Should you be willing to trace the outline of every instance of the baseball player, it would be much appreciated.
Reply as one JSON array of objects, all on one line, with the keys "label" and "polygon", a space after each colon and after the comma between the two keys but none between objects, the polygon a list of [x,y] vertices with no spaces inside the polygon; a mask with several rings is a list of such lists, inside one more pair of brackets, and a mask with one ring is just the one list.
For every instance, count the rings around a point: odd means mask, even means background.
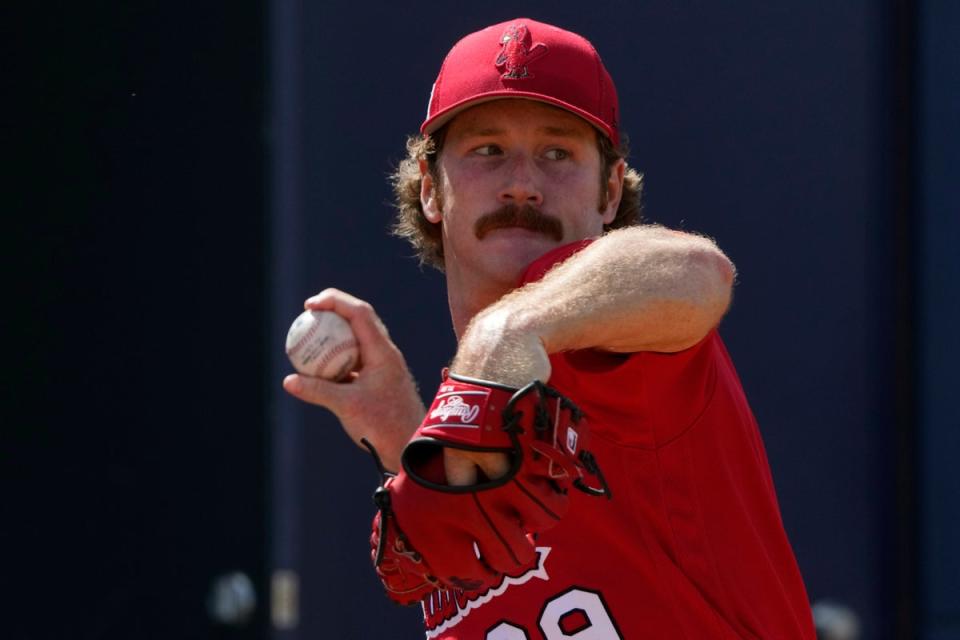
[{"label": "baseball player", "polygon": [[369,304],[332,288],[306,301],[308,308],[334,310],[349,320],[361,347],[362,366],[346,385],[292,375],[283,382],[290,394],[333,410],[352,439],[371,449],[383,472],[371,538],[371,559],[390,599],[422,606],[428,638],[474,640],[815,638],[807,595],[781,520],[761,436],[717,327],[730,302],[735,267],[710,239],[639,223],[641,177],[626,165],[615,86],[592,45],[579,35],[529,19],[516,19],[465,36],[447,55],[432,90],[428,114],[395,176],[399,213],[395,230],[415,246],[423,261],[444,271],[458,350],[431,405],[425,409],[402,357]]}]

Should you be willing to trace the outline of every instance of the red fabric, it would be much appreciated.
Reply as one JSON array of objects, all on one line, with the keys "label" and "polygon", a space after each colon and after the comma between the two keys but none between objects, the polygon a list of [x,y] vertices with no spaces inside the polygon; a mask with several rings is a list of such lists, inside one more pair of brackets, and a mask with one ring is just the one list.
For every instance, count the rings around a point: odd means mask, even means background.
[{"label": "red fabric", "polygon": [[[374,520],[371,538],[371,557],[390,598],[402,604],[415,603],[435,587],[477,590],[489,587],[504,573],[522,573],[535,562],[536,550],[529,536],[553,528],[567,511],[572,483],[591,469],[581,469],[577,457],[589,440],[589,427],[569,406],[547,390],[532,386],[520,391],[469,382],[452,376],[441,384],[429,411],[402,456],[402,471],[387,480],[374,499],[381,508]],[[500,479],[455,489],[448,487],[443,467],[443,450],[445,446],[464,447],[475,450],[506,451],[512,462],[510,474]],[[503,430],[505,419],[513,426],[512,436]]]},{"label": "red fabric", "polygon": [[501,98],[526,98],[555,105],[583,118],[605,133],[615,145],[619,144],[618,121],[618,100],[614,83],[593,46],[583,36],[523,17],[491,26],[466,36],[453,47],[445,59],[432,90],[426,119],[421,126],[421,133],[428,134],[434,132],[464,109],[484,101]]},{"label": "red fabric", "polygon": [[[558,525],[538,537],[538,568],[520,575],[508,576],[491,590],[471,599],[460,593],[436,592],[423,602],[428,639],[522,638],[559,639],[663,638],[696,640],[737,638],[814,640],[815,636],[805,588],[783,527],[762,440],[734,368],[719,335],[714,331],[696,346],[677,354],[644,353],[617,355],[591,351],[553,354],[551,384],[581,406],[591,426],[591,447],[612,490],[613,500],[598,500],[572,491],[569,511]],[[539,277],[549,265],[582,248],[583,244],[553,252],[531,267],[530,277]],[[568,637],[562,629],[583,629]],[[585,615],[592,626],[582,626]]]}]

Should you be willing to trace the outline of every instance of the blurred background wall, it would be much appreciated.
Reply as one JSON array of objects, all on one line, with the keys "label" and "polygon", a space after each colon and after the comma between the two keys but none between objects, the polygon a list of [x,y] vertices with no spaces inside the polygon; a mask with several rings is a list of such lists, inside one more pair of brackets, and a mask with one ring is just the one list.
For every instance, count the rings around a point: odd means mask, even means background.
[{"label": "blurred background wall", "polygon": [[418,268],[407,247],[387,234],[390,193],[385,178],[420,121],[442,57],[459,36],[488,24],[523,15],[577,30],[594,42],[617,82],[634,165],[647,176],[647,220],[714,236],[740,268],[736,299],[722,329],[764,434],[786,524],[813,601],[843,603],[860,617],[862,638],[960,639],[960,476],[953,470],[960,448],[957,384],[960,260],[960,44],[960,4],[948,1],[748,2],[499,2],[455,8],[450,3],[240,2],[185,4],[147,2],[44,5],[9,21],[23,27],[6,45],[11,103],[25,112],[3,126],[12,165],[4,211],[13,365],[4,368],[2,542],[9,559],[0,636],[14,638],[420,638],[417,610],[392,607],[368,566],[368,537],[376,472],[367,455],[351,446],[330,413],[284,396],[278,382],[289,369],[281,348],[286,329],[307,295],[332,285],[373,302],[428,396],[454,348],[441,276]]}]

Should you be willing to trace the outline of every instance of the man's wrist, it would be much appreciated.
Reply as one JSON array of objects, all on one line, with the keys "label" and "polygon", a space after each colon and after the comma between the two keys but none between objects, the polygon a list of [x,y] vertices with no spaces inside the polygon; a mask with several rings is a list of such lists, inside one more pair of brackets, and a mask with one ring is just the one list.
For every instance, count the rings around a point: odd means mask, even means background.
[{"label": "man's wrist", "polygon": [[492,309],[478,315],[471,324],[460,343],[457,355],[451,366],[451,372],[465,376],[520,388],[535,379],[546,381],[550,374],[550,362],[540,336],[515,315],[498,309]]}]

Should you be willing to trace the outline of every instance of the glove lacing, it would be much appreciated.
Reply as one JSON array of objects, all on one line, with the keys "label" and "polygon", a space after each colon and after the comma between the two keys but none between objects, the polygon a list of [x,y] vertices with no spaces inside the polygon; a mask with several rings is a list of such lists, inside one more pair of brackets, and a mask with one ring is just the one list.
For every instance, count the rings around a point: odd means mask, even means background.
[{"label": "glove lacing", "polygon": [[[515,409],[518,402],[527,394],[531,392],[536,393],[538,400],[535,405],[535,418],[532,422],[537,433],[546,433],[553,427],[547,405],[547,398],[559,399],[561,409],[569,410],[572,422],[577,425],[583,417],[583,411],[563,394],[538,380],[534,380],[513,395],[502,413],[504,431],[511,435],[517,450],[521,449],[516,435],[523,432],[520,422],[524,413]],[[573,487],[591,496],[605,496],[611,500],[612,494],[595,457],[590,451],[580,450],[578,457],[587,472],[596,477],[600,487],[589,486],[581,476],[573,480]]]},{"label": "glove lacing", "polygon": [[[385,486],[387,481],[398,474],[386,470],[378,453],[372,444],[365,438],[361,438],[361,442],[370,452],[374,460],[380,475],[380,484],[374,492],[372,498],[380,513],[380,523],[379,538],[374,566],[379,567],[383,558],[388,531],[389,523],[394,517],[389,490]],[[397,545],[396,552],[407,556],[415,563],[421,562],[421,555],[408,547],[406,537],[400,529],[394,525],[397,530]]]}]

